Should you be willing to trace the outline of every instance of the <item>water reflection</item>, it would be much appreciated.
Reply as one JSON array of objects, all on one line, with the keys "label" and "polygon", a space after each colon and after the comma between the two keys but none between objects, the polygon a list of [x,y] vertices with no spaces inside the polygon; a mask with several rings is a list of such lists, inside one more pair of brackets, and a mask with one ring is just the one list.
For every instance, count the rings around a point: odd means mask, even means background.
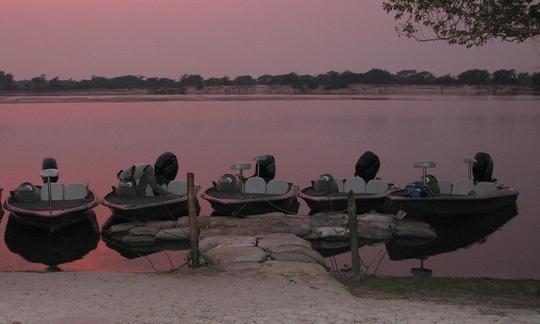
[{"label": "water reflection", "polygon": [[457,250],[463,248],[469,247],[475,243],[484,243],[489,235],[501,228],[510,220],[515,217],[518,213],[516,204],[515,203],[493,213],[480,215],[469,215],[457,218],[448,218],[443,221],[431,224],[438,236],[435,239],[426,243],[412,246],[405,241],[392,240],[386,244],[387,251],[391,260],[400,260],[417,258],[422,259],[432,256]]},{"label": "water reflection", "polygon": [[[124,218],[113,215],[107,219],[107,220],[102,227],[101,236],[107,247],[117,252],[126,259],[133,259],[164,251],[170,251],[187,250],[190,248],[190,244],[189,240],[185,241],[177,240],[168,241],[170,240],[161,241],[155,239],[155,235],[141,235],[137,236],[136,240],[126,240],[126,237],[129,236],[129,232],[130,224],[142,224],[126,221]],[[111,234],[110,227],[121,224],[126,226],[126,231],[115,231]]]},{"label": "water reflection", "polygon": [[75,261],[81,259],[91,251],[97,248],[99,237],[99,229],[95,213],[89,210],[88,217],[80,222],[66,226],[58,230],[52,232],[47,229],[31,226],[20,223],[14,215],[10,214],[6,227],[4,240],[9,250],[14,253],[18,254],[28,261],[34,263],[39,263],[47,265],[52,270],[57,270],[59,265]]}]

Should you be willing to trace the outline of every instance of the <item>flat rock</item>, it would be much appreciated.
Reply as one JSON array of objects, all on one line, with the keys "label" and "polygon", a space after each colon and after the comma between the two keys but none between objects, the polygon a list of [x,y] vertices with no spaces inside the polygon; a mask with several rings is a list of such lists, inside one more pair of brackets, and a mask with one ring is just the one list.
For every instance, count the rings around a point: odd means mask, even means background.
[{"label": "flat rock", "polygon": [[125,244],[129,246],[147,246],[154,245],[156,241],[155,237],[147,236],[137,236],[127,235],[122,238],[122,242]]},{"label": "flat rock", "polygon": [[171,220],[166,220],[168,221],[152,221],[144,223],[144,227],[150,227],[160,229],[165,229],[177,227],[176,224],[176,222]]},{"label": "flat rock", "polygon": [[267,259],[267,254],[263,249],[256,247],[242,246],[240,247],[222,247],[214,248],[206,252],[205,255],[211,258],[215,263],[220,264],[232,263],[251,262],[262,262]]},{"label": "flat rock", "polygon": [[316,239],[333,238],[346,240],[349,236],[349,231],[346,227],[340,226],[322,226],[313,229],[310,235],[306,238],[312,239]]},{"label": "flat rock", "polygon": [[123,235],[128,234],[130,230],[136,227],[143,226],[144,224],[145,223],[133,222],[128,222],[126,223],[122,223],[114,225],[108,228],[107,231],[112,235],[119,234]]},{"label": "flat rock", "polygon": [[217,236],[213,236],[202,238],[198,246],[203,253],[211,249],[219,247],[255,247],[257,243],[256,237],[252,236],[234,236],[221,235]]},{"label": "flat rock", "polygon": [[165,229],[159,231],[156,236],[156,239],[161,240],[189,240],[190,238],[189,228],[186,228],[179,227],[175,228]]},{"label": "flat rock", "polygon": [[301,245],[311,249],[311,243],[290,233],[274,233],[272,234],[261,235],[258,242],[257,246],[267,250],[271,250],[283,245]]},{"label": "flat rock", "polygon": [[284,253],[282,254],[272,254],[271,259],[277,261],[293,262],[312,263],[317,263],[315,260],[307,256],[302,254]]},{"label": "flat rock", "polygon": [[154,227],[140,226],[142,227],[135,227],[130,230],[129,231],[129,235],[134,236],[150,236],[155,237],[161,229]]},{"label": "flat rock", "polygon": [[309,276],[328,275],[328,273],[324,267],[320,265],[315,263],[297,262],[292,262],[278,261],[274,260],[263,263],[260,272],[267,275],[280,275],[289,277],[300,276]]},{"label": "flat rock", "polygon": [[274,248],[270,250],[271,255],[273,259],[280,260],[279,257],[280,254],[301,255],[310,258],[314,262],[318,263],[324,266],[326,265],[325,259],[321,254],[314,250],[310,248],[308,248],[303,245],[298,245],[295,244],[291,245],[281,245]]}]

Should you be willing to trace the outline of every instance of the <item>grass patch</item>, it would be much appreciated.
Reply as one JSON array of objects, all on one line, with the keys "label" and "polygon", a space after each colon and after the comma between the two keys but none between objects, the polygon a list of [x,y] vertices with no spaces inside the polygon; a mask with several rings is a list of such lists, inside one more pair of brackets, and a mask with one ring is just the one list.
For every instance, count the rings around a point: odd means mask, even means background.
[{"label": "grass patch", "polygon": [[540,280],[511,280],[480,278],[429,278],[407,277],[368,277],[357,282],[353,281],[348,274],[336,274],[335,277],[349,289],[352,294],[358,297],[389,299],[404,299],[476,306],[497,306],[515,308],[540,308]]}]

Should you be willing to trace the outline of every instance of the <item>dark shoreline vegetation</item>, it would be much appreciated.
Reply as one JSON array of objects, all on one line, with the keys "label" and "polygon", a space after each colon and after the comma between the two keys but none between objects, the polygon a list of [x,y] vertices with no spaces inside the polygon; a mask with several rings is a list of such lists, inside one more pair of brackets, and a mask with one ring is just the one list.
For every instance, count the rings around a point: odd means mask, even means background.
[{"label": "dark shoreline vegetation", "polygon": [[226,76],[219,78],[214,77],[204,78],[197,74],[186,74],[177,80],[168,78],[148,77],[137,75],[128,75],[110,78],[98,76],[93,76],[89,79],[80,80],[53,78],[49,80],[45,74],[26,80],[15,80],[12,74],[0,70],[0,93],[17,93],[23,95],[27,93],[44,93],[66,91],[123,90],[147,90],[149,94],[186,94],[189,89],[200,91],[234,87],[253,88],[257,86],[289,88],[296,93],[325,93],[347,89],[360,85],[388,86],[392,85],[403,86],[491,86],[514,87],[509,92],[515,92],[518,88],[540,89],[540,72],[532,73],[519,73],[511,69],[498,70],[491,73],[486,70],[473,69],[465,71],[456,76],[449,75],[437,76],[427,71],[403,70],[394,74],[382,69],[372,69],[364,73],[357,73],[348,71],[340,72],[331,71],[324,74],[314,75],[301,75],[294,73],[275,75],[266,74],[255,78],[248,75],[242,75],[232,79]]},{"label": "dark shoreline vegetation", "polygon": [[506,308],[525,308],[536,309],[540,308],[540,281],[523,279],[458,278],[450,277],[435,277],[431,278],[409,277],[368,277],[359,281],[353,281],[348,274],[342,273],[333,275],[340,282],[354,295],[361,298],[392,299],[406,299],[410,300],[452,304],[468,306],[498,306]]}]

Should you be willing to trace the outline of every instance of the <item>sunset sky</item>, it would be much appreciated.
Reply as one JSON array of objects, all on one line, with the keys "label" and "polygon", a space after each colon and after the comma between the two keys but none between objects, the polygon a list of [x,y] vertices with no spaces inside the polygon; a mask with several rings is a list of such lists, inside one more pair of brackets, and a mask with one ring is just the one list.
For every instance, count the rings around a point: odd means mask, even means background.
[{"label": "sunset sky", "polygon": [[0,0],[0,69],[13,74],[18,80],[45,73],[48,77],[75,78],[87,78],[93,75],[113,76],[131,74],[177,78],[185,73],[197,73],[206,77],[215,76],[249,74],[256,76],[266,73],[275,74],[292,72],[316,74],[332,70],[362,72],[374,67],[383,68],[393,72],[408,68],[431,71],[438,75],[447,73],[456,74],[472,67],[493,70],[513,67],[519,71],[540,72],[540,45],[532,41],[520,44],[510,44],[497,41],[481,48],[467,49],[438,42],[420,43],[397,35],[394,29],[395,23],[391,15],[383,12],[380,0],[217,0],[213,1],[195,0]]}]

